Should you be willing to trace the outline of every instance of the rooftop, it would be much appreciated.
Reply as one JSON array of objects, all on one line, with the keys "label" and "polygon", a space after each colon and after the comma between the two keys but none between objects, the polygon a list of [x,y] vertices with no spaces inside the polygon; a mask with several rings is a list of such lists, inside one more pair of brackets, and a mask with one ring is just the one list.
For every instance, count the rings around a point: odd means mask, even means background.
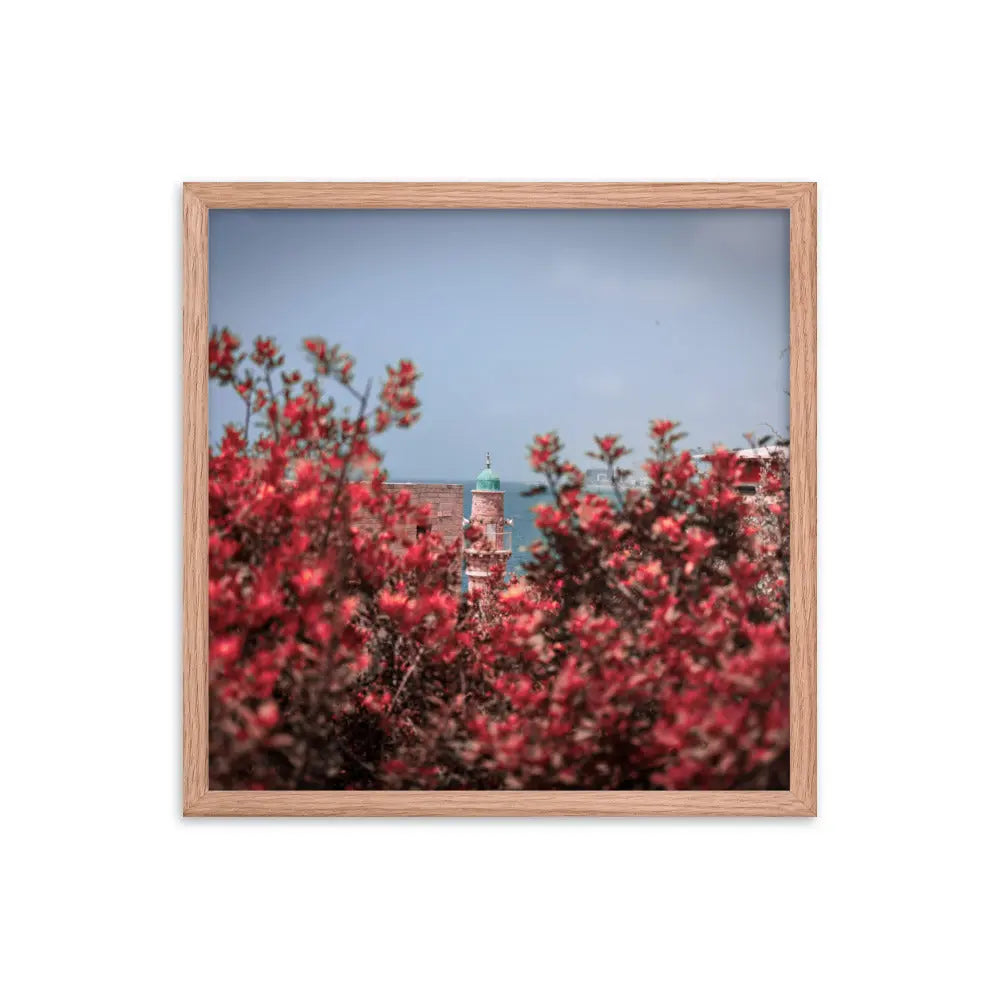
[{"label": "rooftop", "polygon": [[501,486],[499,478],[492,468],[490,455],[487,451],[486,458],[486,464],[484,468],[477,477],[476,482],[475,489],[481,491],[499,491]]}]

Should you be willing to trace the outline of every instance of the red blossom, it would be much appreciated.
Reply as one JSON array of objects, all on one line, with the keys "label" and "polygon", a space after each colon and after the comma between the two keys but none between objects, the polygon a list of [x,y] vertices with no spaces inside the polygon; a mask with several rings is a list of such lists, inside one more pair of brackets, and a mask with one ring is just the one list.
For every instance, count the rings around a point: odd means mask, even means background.
[{"label": "red blossom", "polygon": [[268,700],[259,706],[257,713],[257,721],[263,726],[267,728],[273,728],[278,722],[280,718],[280,712],[276,703],[272,700]]}]

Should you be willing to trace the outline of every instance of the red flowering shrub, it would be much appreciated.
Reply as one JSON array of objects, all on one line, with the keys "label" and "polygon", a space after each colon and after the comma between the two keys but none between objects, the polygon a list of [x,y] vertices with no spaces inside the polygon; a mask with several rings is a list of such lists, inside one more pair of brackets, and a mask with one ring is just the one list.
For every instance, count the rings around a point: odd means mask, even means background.
[{"label": "red flowering shrub", "polygon": [[[230,426],[210,459],[210,769],[213,788],[721,788],[787,786],[788,713],[787,476],[779,469],[768,475],[767,532],[738,489],[744,470],[735,454],[718,450],[702,475],[669,421],[653,422],[649,490],[618,491],[613,499],[586,493],[580,471],[563,460],[556,435],[538,436],[531,450],[532,467],[546,479],[551,502],[536,509],[541,540],[523,578],[497,584],[473,601],[457,592],[460,544],[446,545],[405,491],[389,492],[372,437],[418,419],[415,367],[407,360],[390,369],[376,399],[353,385],[353,358],[319,340],[305,342],[315,364],[311,379],[287,372],[272,340],[257,340],[249,357],[226,329],[210,337],[210,377],[237,390],[247,410],[243,429]],[[597,454],[613,472],[626,452],[615,436],[597,438]],[[322,386],[327,378],[350,406],[340,410]]]},{"label": "red flowering shrub", "polygon": [[[435,670],[444,673],[461,648],[455,644],[458,544],[448,548],[431,529],[414,541],[416,527],[429,528],[428,511],[415,507],[408,492],[388,492],[371,436],[416,420],[415,367],[405,360],[390,370],[374,405],[370,385],[361,393],[353,386],[353,358],[318,340],[305,342],[316,367],[312,379],[279,371],[283,362],[271,340],[258,340],[249,359],[229,330],[210,337],[210,376],[234,387],[247,406],[243,430],[230,426],[210,457],[209,495],[210,703],[210,773],[213,787],[320,787],[373,783],[385,746],[405,737],[411,720],[401,712],[404,687],[424,660],[433,665],[422,674],[429,686]],[[324,377],[340,388],[354,409],[339,409],[322,387]],[[247,441],[255,413],[262,423],[251,444]]]}]

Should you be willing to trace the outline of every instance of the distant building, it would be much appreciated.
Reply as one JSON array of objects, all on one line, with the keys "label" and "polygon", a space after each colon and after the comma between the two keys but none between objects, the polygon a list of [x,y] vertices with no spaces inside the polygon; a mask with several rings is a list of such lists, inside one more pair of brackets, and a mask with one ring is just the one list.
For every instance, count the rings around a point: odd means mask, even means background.
[{"label": "distant building", "polygon": [[[384,489],[390,493],[397,493],[404,490],[410,493],[416,506],[428,505],[431,509],[431,523],[427,529],[416,528],[413,532],[412,542],[426,530],[432,530],[440,534],[447,545],[463,536],[463,513],[464,487],[460,484],[437,484],[406,482],[389,482],[384,484]],[[379,521],[371,515],[361,512],[356,515],[354,522],[359,531],[371,533],[377,528]],[[461,582],[461,558],[456,561],[453,586],[458,589]]]},{"label": "distant building", "polygon": [[[392,493],[406,490],[412,495],[415,506],[429,505],[432,513],[430,529],[440,534],[447,545],[463,535],[463,518],[464,488],[461,484],[442,484],[406,482],[391,482],[385,484],[386,491]],[[422,533],[417,528],[417,534]]]},{"label": "distant building", "polygon": [[[759,492],[763,471],[767,464],[776,459],[788,460],[789,450],[788,446],[775,445],[737,450],[733,453],[743,461],[743,470],[742,483],[736,488],[745,495],[755,495]],[[698,455],[694,457],[699,463],[707,460],[708,455]]]},{"label": "distant building", "polygon": [[[505,569],[512,552],[512,520],[504,517],[504,494],[488,453],[485,466],[477,478],[472,494],[470,518],[463,518],[464,488],[462,484],[435,484],[412,482],[392,482],[384,484],[386,491],[393,493],[405,490],[411,494],[415,505],[431,507],[431,523],[427,529],[415,528],[413,541],[425,530],[432,530],[440,534],[447,544],[463,537],[465,524],[475,524],[482,529],[480,541],[464,547],[463,553],[465,573],[469,593],[474,593],[485,586],[494,567]],[[361,514],[355,522],[359,530],[374,529],[378,523],[375,518]],[[462,558],[456,562],[455,587],[460,585]]]},{"label": "distant building", "polygon": [[[584,475],[584,488],[592,492],[611,492],[614,488],[614,482],[606,467],[586,469]],[[647,489],[650,484],[649,478],[643,473],[634,473],[630,470],[618,469],[616,472],[617,482],[619,489]]]},{"label": "distant building", "polygon": [[486,467],[480,472],[473,490],[469,523],[482,529],[482,539],[464,548],[465,570],[469,593],[474,593],[486,586],[491,572],[497,566],[505,569],[512,552],[512,520],[504,518],[504,497],[499,478],[492,468],[489,452],[486,454]]},{"label": "distant building", "polygon": [[[753,495],[758,492],[762,471],[768,462],[783,456],[786,460],[790,451],[787,446],[774,445],[762,447],[742,449],[734,452],[744,462],[744,480],[738,489],[744,494]],[[584,471],[584,488],[593,493],[613,492],[615,484],[606,467],[594,467]],[[629,470],[616,469],[617,483],[620,490],[635,489],[648,489],[652,483],[644,472],[633,472]],[[693,456],[694,460],[704,468],[709,454],[698,454]]]},{"label": "distant building", "polygon": [[584,485],[589,490],[594,490],[598,491],[604,489],[611,490],[613,484],[610,476],[608,472],[605,468],[590,468],[585,471],[585,478]]}]

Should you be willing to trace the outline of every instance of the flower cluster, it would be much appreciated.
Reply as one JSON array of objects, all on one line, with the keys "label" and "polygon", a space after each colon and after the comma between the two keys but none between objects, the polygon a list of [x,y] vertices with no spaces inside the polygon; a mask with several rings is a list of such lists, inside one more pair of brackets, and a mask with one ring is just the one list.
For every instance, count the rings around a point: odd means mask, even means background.
[{"label": "flower cluster", "polygon": [[615,435],[596,437],[594,456],[606,464],[616,486],[613,496],[590,495],[554,432],[535,438],[528,457],[546,484],[535,518],[541,535],[522,578],[501,579],[471,599],[457,589],[462,541],[446,544],[408,491],[387,489],[374,437],[418,418],[417,370],[409,360],[389,368],[377,394],[354,386],[352,357],[318,339],[305,342],[315,368],[310,378],[287,372],[274,342],[260,338],[248,359],[227,329],[210,337],[210,377],[232,386],[246,405],[244,427],[230,426],[210,456],[210,769],[213,788],[702,788],[779,787],[788,780],[788,463],[766,469],[759,499],[740,493],[745,468],[733,453],[717,450],[700,469],[670,420],[652,422],[648,490],[625,489],[616,473],[627,451]]}]

